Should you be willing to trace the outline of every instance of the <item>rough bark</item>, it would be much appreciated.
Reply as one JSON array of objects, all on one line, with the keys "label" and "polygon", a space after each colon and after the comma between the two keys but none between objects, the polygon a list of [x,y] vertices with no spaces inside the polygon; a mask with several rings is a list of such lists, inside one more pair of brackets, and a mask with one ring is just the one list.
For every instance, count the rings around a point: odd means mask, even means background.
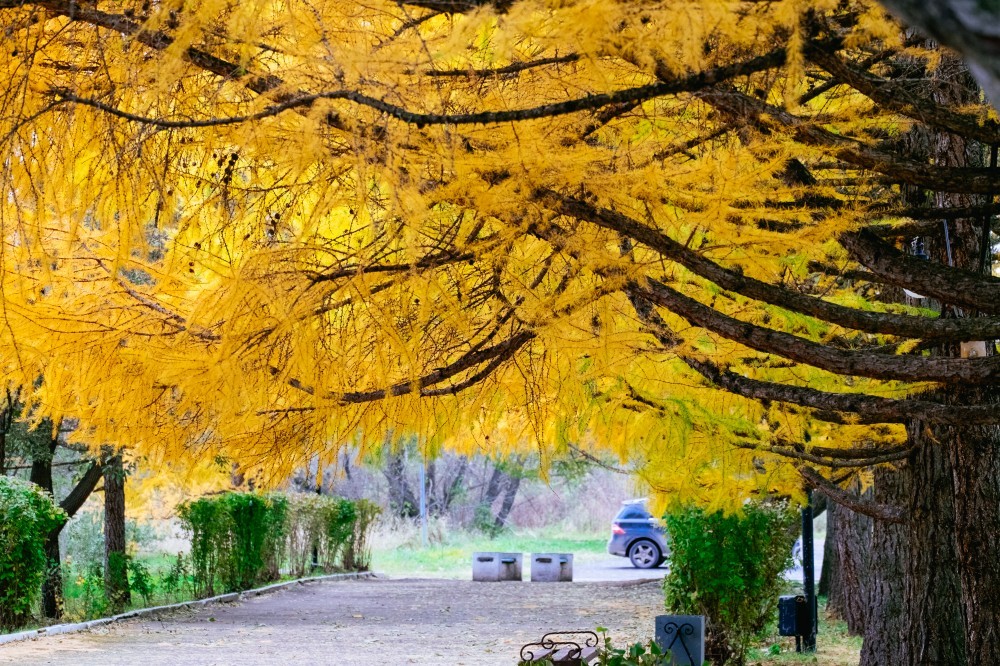
[{"label": "rough bark", "polygon": [[[997,427],[926,427],[922,434],[934,440],[952,471],[953,534],[963,625],[966,663],[977,666],[1000,663],[1000,606],[996,601],[1000,592],[1000,573],[996,566],[1000,525],[1000,432]],[[989,238],[981,218],[961,218],[949,223],[945,243],[936,243],[936,259],[973,273],[982,272],[989,264],[983,260],[984,250],[989,250]],[[936,138],[936,161],[941,164],[985,165],[985,146],[955,135],[943,134]],[[949,102],[972,102],[978,97],[978,92],[963,64],[956,59],[947,59],[940,70],[948,83],[935,93]],[[963,387],[948,392],[945,399],[955,404],[966,404],[971,400],[997,404],[997,387],[994,383],[977,390]],[[991,199],[938,194],[936,203],[943,208],[987,204]],[[945,301],[941,316],[961,318],[975,315]],[[945,345],[936,352],[943,356],[959,356],[958,345]]]},{"label": "rough bark", "polygon": [[[830,576],[830,587],[828,594],[827,611],[847,622],[850,633],[858,635],[864,634],[869,610],[871,591],[870,581],[872,576],[870,547],[873,529],[873,519],[851,511],[832,502],[828,516],[827,544],[826,553],[831,553]],[[872,495],[870,490],[865,496]]]},{"label": "rough bark", "polygon": [[[868,568],[864,637],[860,666],[882,666],[904,664],[904,629],[908,619],[904,616],[903,593],[905,569],[909,548],[904,526],[873,520],[870,540],[867,545],[869,557]],[[905,504],[910,491],[909,474],[905,467],[901,470],[876,469],[873,487],[873,501],[890,504]]]},{"label": "rough bark", "polygon": [[961,608],[961,590],[954,527],[955,521],[953,471],[947,448],[939,444],[931,434],[917,423],[907,429],[915,446],[910,462],[912,490],[908,504],[906,578],[904,590],[904,613],[908,620],[903,638],[908,654],[905,663],[915,666],[927,664],[965,665],[965,628]]},{"label": "rough bark", "polygon": [[908,23],[941,42],[961,52],[970,64],[978,80],[994,104],[1000,104],[1000,26],[1000,6],[993,2],[962,0],[881,0],[884,4]]},{"label": "rough bark", "polygon": [[1000,571],[995,558],[1000,550],[1000,435],[1000,428],[995,427],[951,429],[948,440],[954,479],[955,540],[961,581],[966,647],[969,666],[990,666],[1000,663]]},{"label": "rough bark", "polygon": [[125,473],[120,454],[107,457],[104,466],[104,492],[105,496],[104,521],[105,553],[104,561],[105,569],[105,593],[110,606],[114,612],[119,612],[131,602],[127,573],[127,546],[125,530]]}]

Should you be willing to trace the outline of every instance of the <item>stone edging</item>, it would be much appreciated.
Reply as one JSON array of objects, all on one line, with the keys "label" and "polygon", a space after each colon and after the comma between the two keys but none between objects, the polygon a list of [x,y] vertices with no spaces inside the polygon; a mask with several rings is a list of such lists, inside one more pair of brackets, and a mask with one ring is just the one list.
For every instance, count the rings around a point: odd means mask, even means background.
[{"label": "stone edging", "polygon": [[274,584],[259,588],[220,595],[204,599],[128,611],[114,616],[77,623],[56,625],[10,634],[0,635],[0,645],[44,636],[64,634],[87,630],[100,626],[127,619],[142,617],[168,611],[205,606],[216,603],[224,603],[238,601],[245,598],[258,596],[296,585],[301,585],[312,582],[373,578],[379,575],[372,572],[334,574],[304,578]]}]

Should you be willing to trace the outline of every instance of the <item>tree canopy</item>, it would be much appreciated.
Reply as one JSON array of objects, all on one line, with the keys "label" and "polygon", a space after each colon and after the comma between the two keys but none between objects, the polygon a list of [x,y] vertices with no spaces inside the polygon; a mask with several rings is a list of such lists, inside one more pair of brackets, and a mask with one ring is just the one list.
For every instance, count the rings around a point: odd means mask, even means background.
[{"label": "tree canopy", "polygon": [[[984,104],[954,104],[937,95],[950,55],[905,31],[876,5],[863,2],[516,2],[437,1],[77,2],[0,0],[5,32],[0,128],[4,151],[2,217],[3,373],[40,417],[80,419],[80,440],[124,444],[154,460],[222,460],[281,477],[308,455],[330,456],[345,442],[371,443],[391,432],[416,431],[432,449],[549,452],[568,443],[618,455],[657,490],[730,506],[755,493],[798,493],[804,476],[826,487],[860,470],[906,457],[905,421],[992,425],[1000,413],[989,401],[949,404],[925,394],[932,387],[994,384],[1000,359],[930,356],[931,347],[1000,338],[1000,281],[991,276],[988,252],[977,273],[923,262],[892,241],[941,234],[941,220],[991,220],[1000,173],[990,166],[949,166],[935,154],[916,159],[902,148],[911,132],[926,126],[990,146],[1000,142],[996,113]],[[944,311],[892,303],[901,286],[949,305]],[[964,205],[913,204],[912,191],[961,194]]]}]

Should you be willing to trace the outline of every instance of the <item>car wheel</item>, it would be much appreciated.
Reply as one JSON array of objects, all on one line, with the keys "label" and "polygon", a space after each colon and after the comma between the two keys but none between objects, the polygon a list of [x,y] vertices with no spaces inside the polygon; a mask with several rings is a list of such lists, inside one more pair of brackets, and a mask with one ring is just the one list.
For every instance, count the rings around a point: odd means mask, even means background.
[{"label": "car wheel", "polygon": [[650,569],[658,567],[662,561],[662,557],[658,546],[649,540],[641,539],[632,544],[629,549],[628,554],[630,561],[636,568],[645,569]]}]

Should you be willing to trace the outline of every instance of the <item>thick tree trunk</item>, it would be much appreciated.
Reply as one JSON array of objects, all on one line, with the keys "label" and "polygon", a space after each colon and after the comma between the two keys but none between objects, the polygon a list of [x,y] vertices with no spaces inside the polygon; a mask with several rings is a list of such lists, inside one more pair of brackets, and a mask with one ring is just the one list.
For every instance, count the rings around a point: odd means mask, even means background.
[{"label": "thick tree trunk", "polygon": [[993,666],[1000,663],[1000,567],[996,561],[1000,549],[1000,427],[953,429],[946,433],[954,475],[954,530],[962,593],[962,608],[964,612],[966,648],[969,666]]},{"label": "thick tree trunk", "polygon": [[961,590],[954,530],[955,521],[953,472],[948,450],[916,423],[907,428],[915,449],[909,461],[912,489],[908,506],[906,529],[908,556],[905,562],[906,580],[904,591],[904,609],[908,622],[903,639],[908,652],[905,664],[920,666],[928,664],[965,665],[965,630],[961,604]]},{"label": "thick tree trunk", "polygon": [[105,590],[108,601],[114,612],[119,612],[131,602],[127,573],[127,547],[125,531],[125,474],[120,454],[107,458],[104,465],[104,482],[105,500],[104,523],[105,549]]},{"label": "thick tree trunk", "polygon": [[[904,633],[908,618],[904,616],[903,595],[904,579],[909,547],[903,525],[872,521],[870,542],[857,545],[862,548],[867,547],[869,553],[864,635],[860,666],[885,666],[904,663]],[[873,501],[887,504],[906,505],[910,490],[909,473],[905,470],[882,469],[876,469],[873,487]]]},{"label": "thick tree trunk", "polygon": [[[957,586],[959,593],[965,662],[935,662],[940,663],[966,663],[977,666],[1000,664],[1000,571],[996,565],[1000,525],[1000,429],[992,427],[924,427],[919,435],[934,442],[935,458],[947,459],[941,470],[951,472],[950,483],[941,482],[940,501],[944,501],[943,488],[947,485],[951,492],[950,512],[941,519],[949,521],[955,558],[956,581],[948,581],[949,586]],[[942,229],[942,237],[935,245],[935,259],[970,271],[984,272],[989,270],[990,240],[980,219],[959,219]],[[975,102],[980,94],[963,63],[956,58],[946,58],[938,70],[943,82],[935,96],[944,102]],[[986,166],[986,146],[945,133],[936,135],[936,163],[948,166]],[[968,398],[982,399],[984,394],[996,393],[996,386],[989,386],[975,391],[958,388],[949,390],[943,399],[954,404],[962,404]],[[944,207],[962,207],[987,203],[980,197],[937,193],[937,204]],[[942,317],[967,317],[975,314],[947,305],[942,310]],[[942,356],[960,356],[959,345],[949,345],[937,351]]]},{"label": "thick tree trunk", "polygon": [[[827,607],[828,612],[844,620],[852,634],[864,634],[869,613],[871,578],[871,544],[874,520],[866,516],[855,513],[842,506],[832,506],[828,509],[827,552],[831,554],[830,584]],[[871,497],[870,490],[865,496]]]}]

